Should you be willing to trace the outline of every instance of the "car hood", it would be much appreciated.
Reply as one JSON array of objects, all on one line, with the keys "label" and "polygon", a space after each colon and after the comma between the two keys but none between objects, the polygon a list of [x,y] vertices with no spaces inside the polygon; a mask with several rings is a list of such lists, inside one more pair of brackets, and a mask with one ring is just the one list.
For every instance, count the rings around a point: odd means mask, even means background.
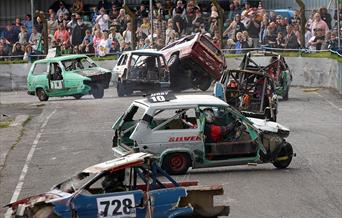
[{"label": "car hood", "polygon": [[86,69],[78,71],[77,73],[83,76],[90,77],[88,76],[100,75],[105,73],[110,72],[110,71],[103,68],[97,67],[93,67],[95,68]]},{"label": "car hood", "polygon": [[41,202],[50,203],[58,200],[70,198],[68,197],[72,196],[72,194],[64,192],[58,189],[53,189],[53,190],[41,194],[35,195],[18,200],[19,201],[12,202],[4,206],[9,207],[15,208],[19,205],[28,205],[32,206],[38,203],[43,203]]},{"label": "car hood", "polygon": [[278,133],[277,132],[280,130],[289,132],[290,130],[286,127],[276,122],[268,121],[264,119],[251,118],[249,117],[246,119],[249,119],[253,124],[253,126],[260,130],[265,131]]}]

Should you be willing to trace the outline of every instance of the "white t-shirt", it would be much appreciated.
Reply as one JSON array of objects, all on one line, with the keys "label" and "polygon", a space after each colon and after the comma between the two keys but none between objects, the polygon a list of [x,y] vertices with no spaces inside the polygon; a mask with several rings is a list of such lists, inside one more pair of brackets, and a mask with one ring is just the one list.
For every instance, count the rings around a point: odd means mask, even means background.
[{"label": "white t-shirt", "polygon": [[98,15],[96,19],[96,23],[98,23],[100,25],[101,31],[108,30],[108,26],[109,16],[106,14],[102,15]]},{"label": "white t-shirt", "polygon": [[129,30],[125,30],[123,33],[124,38],[124,42],[127,43],[132,43],[132,32]]}]

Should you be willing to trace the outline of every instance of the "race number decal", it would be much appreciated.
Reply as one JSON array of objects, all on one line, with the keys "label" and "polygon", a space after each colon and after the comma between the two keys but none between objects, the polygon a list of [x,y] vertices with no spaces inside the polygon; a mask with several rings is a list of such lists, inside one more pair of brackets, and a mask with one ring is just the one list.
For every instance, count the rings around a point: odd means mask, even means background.
[{"label": "race number decal", "polygon": [[51,89],[63,89],[63,80],[53,80],[55,81],[51,81],[50,85],[51,83]]},{"label": "race number decal", "polygon": [[172,92],[166,91],[164,92],[162,92],[154,93],[149,96],[148,97],[148,101],[152,103],[162,102],[169,101],[177,98],[175,96]]},{"label": "race number decal", "polygon": [[136,215],[134,198],[134,194],[129,195],[113,196],[109,197],[97,198],[97,201],[98,217],[103,218],[110,217],[108,218],[114,217],[112,218],[135,217]]}]

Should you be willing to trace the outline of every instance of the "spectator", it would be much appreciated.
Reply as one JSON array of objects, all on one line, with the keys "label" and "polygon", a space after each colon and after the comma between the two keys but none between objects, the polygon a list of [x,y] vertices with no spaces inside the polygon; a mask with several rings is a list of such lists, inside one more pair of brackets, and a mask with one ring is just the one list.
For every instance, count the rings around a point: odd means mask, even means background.
[{"label": "spectator", "polygon": [[102,32],[100,30],[96,30],[93,38],[93,44],[95,51],[96,55],[98,55],[98,49],[97,49],[99,44],[102,39]]},{"label": "spectator", "polygon": [[19,34],[21,26],[22,26],[22,24],[20,20],[20,18],[16,17],[15,21],[14,30]]},{"label": "spectator", "polygon": [[120,28],[119,30],[123,35],[123,33],[127,28],[127,24],[129,20],[129,17],[126,15],[125,10],[126,9],[120,9],[119,14],[116,20]]},{"label": "spectator", "polygon": [[178,0],[176,6],[173,10],[172,15],[174,17],[178,14],[183,18],[185,18],[186,14],[186,12],[183,2],[180,0]]},{"label": "spectator", "polygon": [[304,38],[305,36],[305,47],[308,48],[309,47],[308,43],[309,41],[312,37],[313,36],[310,28],[308,27],[306,27],[306,30]]},{"label": "spectator", "polygon": [[326,39],[326,43],[324,44],[328,45],[323,49],[327,49],[336,50],[338,47],[338,42],[337,33],[338,32],[335,31],[331,32],[331,34],[330,39]]},{"label": "spectator", "polygon": [[278,32],[277,36],[276,41],[275,47],[278,48],[285,48],[285,41],[284,36],[282,32]]},{"label": "spectator", "polygon": [[160,0],[158,0],[155,2],[156,6],[154,8],[153,12],[153,16],[156,17],[161,16],[161,17],[164,21],[164,17],[165,13]]},{"label": "spectator", "polygon": [[63,25],[66,26],[67,24],[64,19],[64,14],[59,14],[57,18],[58,18],[57,21],[58,26],[59,25]]},{"label": "spectator", "polygon": [[27,45],[26,45],[24,54],[23,59],[25,61],[32,62],[33,49],[31,45],[29,44]]},{"label": "spectator", "polygon": [[118,30],[117,25],[110,27],[110,32],[109,37],[112,41],[112,50],[116,51],[120,51],[123,46],[124,42],[123,38],[121,34]]},{"label": "spectator", "polygon": [[18,35],[18,40],[20,44],[26,44],[28,41],[28,33],[25,26],[21,26],[20,31],[20,33]]},{"label": "spectator", "polygon": [[145,39],[141,38],[140,37],[137,47],[137,49],[143,49],[144,47],[144,45]]},{"label": "spectator", "polygon": [[22,56],[24,55],[24,51],[23,51],[20,43],[18,42],[16,42],[13,47],[12,51],[12,55],[15,56]]},{"label": "spectator", "polygon": [[56,14],[57,14],[57,17],[60,17],[61,14],[66,15],[64,14],[69,14],[69,12],[65,7],[64,3],[62,2],[60,2],[59,8]]},{"label": "spectator", "polygon": [[[129,47],[132,43],[132,27],[131,23],[127,23],[127,28],[123,33],[123,35],[124,43],[129,45]],[[127,49],[127,46],[126,47]]]},{"label": "spectator", "polygon": [[64,43],[69,42],[70,37],[69,33],[66,29],[64,25],[59,25],[57,28],[56,32],[55,30],[54,39],[55,41],[59,41],[60,43]]},{"label": "spectator", "polygon": [[172,14],[174,6],[173,2],[170,0],[166,0],[165,9],[165,19],[170,19],[172,16]]},{"label": "spectator", "polygon": [[323,7],[319,9],[319,11],[321,18],[327,25],[330,30],[332,28],[331,24],[332,18],[330,14],[328,13],[327,8]]},{"label": "spectator", "polygon": [[78,15],[76,18],[77,22],[76,26],[72,29],[71,30],[71,43],[73,46],[77,46],[82,43],[83,39],[84,39],[86,30],[87,28],[84,24],[82,18]]},{"label": "spectator", "polygon": [[79,16],[81,15],[73,13],[71,16],[71,20],[68,22],[66,26],[67,26],[67,28],[71,29],[71,30],[75,28],[77,24],[77,18],[81,17]]},{"label": "spectator", "polygon": [[267,28],[269,24],[268,22],[268,18],[266,17],[264,17],[261,23],[259,34],[259,43],[263,45],[267,44],[265,42],[265,41],[267,34]]},{"label": "spectator", "polygon": [[314,36],[308,41],[308,45],[310,50],[313,51],[321,50],[321,48],[325,38],[325,33],[323,29],[314,29]]},{"label": "spectator", "polygon": [[146,38],[145,41],[143,49],[147,49],[152,48],[151,42],[149,38]]},{"label": "spectator", "polygon": [[296,35],[293,31],[293,27],[290,25],[289,24],[286,28],[287,32],[287,34],[285,38],[285,48],[288,49],[298,49],[299,47],[299,45],[298,40]]},{"label": "spectator", "polygon": [[237,54],[241,54],[242,53],[242,49],[247,47],[249,45],[245,44],[247,43],[243,41],[243,34],[242,32],[238,32],[236,35],[235,49],[235,53]]},{"label": "spectator", "polygon": [[189,33],[193,32],[193,21],[195,18],[195,14],[194,5],[193,1],[189,1],[186,8],[186,14],[184,22],[185,28],[185,33],[187,34],[191,34]]},{"label": "spectator", "polygon": [[220,49],[221,47],[220,39],[216,36],[214,36],[213,39],[213,41],[212,41],[215,46]]},{"label": "spectator", "polygon": [[106,10],[109,10],[111,5],[110,6],[110,2],[109,4],[106,0],[99,0],[97,7],[97,10],[100,11],[102,7],[103,8]]},{"label": "spectator", "polygon": [[43,22],[39,16],[36,17],[36,23],[35,21],[34,26],[39,33],[42,33],[43,29]]},{"label": "spectator", "polygon": [[172,19],[169,19],[168,22],[168,26],[166,30],[166,33],[165,44],[168,45],[175,41],[176,37],[176,32],[173,27],[174,26],[173,23]]},{"label": "spectator", "polygon": [[242,34],[243,32],[242,38],[243,36],[243,48],[251,48],[255,47],[254,45],[254,41],[250,36],[249,38],[249,34],[248,31],[243,31]]},{"label": "spectator", "polygon": [[284,18],[281,16],[277,16],[276,21],[276,26],[277,24],[276,31],[277,35],[280,31],[284,36],[286,33],[286,27],[287,25]]},{"label": "spectator", "polygon": [[259,40],[260,24],[256,19],[256,12],[253,11],[248,15],[246,23],[246,28],[248,32],[249,36],[253,42],[253,44],[255,48],[258,44]]},{"label": "spectator", "polygon": [[82,14],[84,9],[84,4],[82,0],[74,0],[73,6],[72,7],[72,11],[73,13]]},{"label": "spectator", "polygon": [[195,17],[192,22],[193,26],[198,28],[201,26],[199,25],[205,22],[205,21],[203,17],[200,9],[198,8],[193,9],[195,10]]},{"label": "spectator", "polygon": [[88,53],[94,54],[95,52],[95,50],[92,43],[91,44],[88,38],[85,38],[82,43],[83,44],[79,45],[79,51],[82,53],[90,54]]},{"label": "spectator", "polygon": [[[342,3],[338,3],[339,11],[339,18],[341,22],[342,20]],[[337,9],[334,11],[334,19],[337,20],[338,20]]]},{"label": "spectator", "polygon": [[328,43],[331,39],[331,33],[333,32],[329,31],[325,34],[325,40],[323,41],[321,49],[324,50],[328,50],[329,48]]},{"label": "spectator", "polygon": [[[173,17],[173,22],[175,31],[180,35],[182,34],[184,27],[184,21],[182,17],[182,9],[179,7],[178,7],[174,10],[176,10],[175,15]],[[180,2],[179,0],[178,2]]]},{"label": "spectator", "polygon": [[[320,31],[324,31],[323,32],[324,35],[328,30],[329,32],[329,28],[328,26],[325,22],[325,21],[321,19],[321,15],[319,13],[315,13],[313,17],[313,21],[311,27],[311,31],[314,35],[315,29]],[[321,34],[320,32],[319,34]]]},{"label": "spectator", "polygon": [[72,54],[73,50],[69,42],[63,42],[61,46],[61,54],[63,55],[67,55]]},{"label": "spectator", "polygon": [[37,46],[38,40],[42,39],[41,38],[41,33],[38,32],[36,28],[37,27],[33,27],[31,35],[29,39],[29,43],[34,47]]},{"label": "spectator", "polygon": [[56,31],[58,24],[58,22],[55,17],[55,14],[54,13],[50,15],[50,18],[48,22],[47,21],[48,30],[48,34],[53,36],[55,31]]},{"label": "spectator", "polygon": [[154,31],[157,32],[159,31],[160,32],[160,36],[163,41],[165,41],[166,27],[166,21],[162,19],[162,15],[160,14],[158,14],[157,17],[157,19],[154,19],[153,22]]},{"label": "spectator", "polygon": [[88,40],[89,44],[92,44],[93,42],[93,37],[91,32],[88,28],[86,31],[86,34],[82,42],[85,40]]},{"label": "spectator", "polygon": [[113,3],[111,11],[109,12],[109,16],[110,20],[118,19],[117,18],[119,14],[119,11],[116,5],[114,4]]},{"label": "spectator", "polygon": [[268,22],[271,23],[272,22],[276,22],[277,16],[275,12],[276,11],[270,11],[269,17],[268,18]]},{"label": "spectator", "polygon": [[27,14],[24,19],[23,24],[26,28],[28,32],[28,34],[31,34],[32,32],[32,26],[31,15],[29,14]]},{"label": "spectator", "polygon": [[228,28],[223,32],[223,36],[229,35],[228,36],[228,38],[235,38],[237,33],[246,30],[245,26],[241,21],[241,17],[238,13],[237,15],[236,13],[234,21],[230,24]]},{"label": "spectator", "polygon": [[224,47],[224,49],[228,49],[229,50],[228,53],[230,54],[235,53],[233,52],[235,51],[231,50],[235,48],[235,43],[233,39],[227,39],[226,44]]},{"label": "spectator", "polygon": [[123,47],[122,51],[128,51],[132,50],[131,44],[129,43],[124,43],[124,47]]},{"label": "spectator", "polygon": [[240,1],[238,0],[232,0],[234,1],[230,4],[229,8],[230,6],[230,11],[228,15],[228,18],[231,20],[235,19],[236,14],[237,15],[240,15],[241,14],[241,10]]},{"label": "spectator", "polygon": [[16,30],[14,29],[14,25],[9,24],[6,26],[6,30],[4,31],[4,35],[3,35],[6,40],[11,44],[13,45],[14,43],[18,41],[18,34]]},{"label": "spectator", "polygon": [[105,9],[102,7],[100,10],[100,15],[98,15],[96,19],[96,23],[98,23],[100,25],[101,31],[107,31],[108,29],[109,16],[106,13]]},{"label": "spectator", "polygon": [[137,24],[139,27],[142,23],[144,18],[147,18],[148,16],[149,11],[146,8],[145,4],[141,3],[140,6],[139,10],[136,13],[137,20]]},{"label": "spectator", "polygon": [[141,31],[147,36],[150,34],[150,30],[151,26],[150,28],[150,23],[147,17],[144,17],[143,20],[143,22],[140,26],[140,31]]},{"label": "spectator", "polygon": [[161,38],[157,38],[155,44],[155,48],[158,50],[162,49],[165,45],[164,46],[163,39]]},{"label": "spectator", "polygon": [[7,60],[7,56],[9,56],[9,52],[7,52],[3,43],[0,43],[0,59],[1,61],[6,60]]},{"label": "spectator", "polygon": [[98,52],[99,57],[100,56],[104,56],[108,54],[109,54],[110,51],[112,46],[112,41],[109,37],[107,32],[105,32],[102,34],[102,38],[99,43],[97,48]]}]

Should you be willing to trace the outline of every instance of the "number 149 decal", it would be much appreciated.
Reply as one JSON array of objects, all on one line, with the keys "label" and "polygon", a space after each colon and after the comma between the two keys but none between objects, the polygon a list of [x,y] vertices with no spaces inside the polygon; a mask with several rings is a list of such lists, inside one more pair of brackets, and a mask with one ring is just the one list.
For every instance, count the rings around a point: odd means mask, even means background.
[{"label": "number 149 decal", "polygon": [[133,193],[129,195],[115,196],[99,198],[97,198],[97,205],[99,217],[103,218],[108,217],[119,217],[117,218],[126,217],[135,217],[136,215],[134,197]]}]

